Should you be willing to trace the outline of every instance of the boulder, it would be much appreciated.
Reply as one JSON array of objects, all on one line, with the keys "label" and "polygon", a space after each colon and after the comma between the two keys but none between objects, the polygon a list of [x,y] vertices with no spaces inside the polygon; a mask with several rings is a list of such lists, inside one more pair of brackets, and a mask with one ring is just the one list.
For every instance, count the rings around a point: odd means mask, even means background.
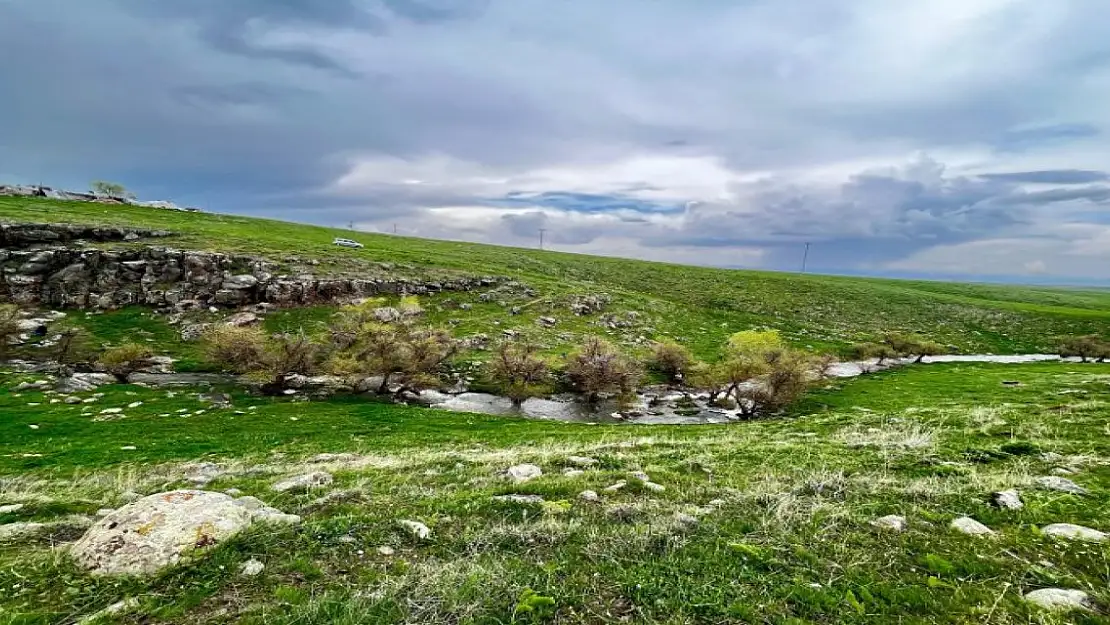
[{"label": "boulder", "polygon": [[274,484],[271,489],[276,492],[302,492],[330,485],[334,480],[332,474],[324,471],[316,471],[309,473],[285,479]]},{"label": "boulder", "polygon": [[1010,510],[1019,510],[1023,508],[1024,504],[1018,491],[1014,490],[1007,490],[992,493],[992,503],[999,508]]},{"label": "boulder", "polygon": [[950,526],[955,530],[968,535],[977,536],[987,536],[995,534],[992,530],[976,520],[969,517],[960,517],[952,521]]},{"label": "boulder", "polygon": [[228,495],[198,490],[180,490],[152,495],[120,508],[97,522],[73,547],[71,553],[78,564],[96,574],[121,575],[149,575],[176,563],[185,555],[228,539],[250,526],[252,519],[251,512]]},{"label": "boulder", "polygon": [[599,464],[598,460],[592,457],[576,456],[568,456],[566,460],[567,464],[575,467],[584,468],[590,468]]},{"label": "boulder", "polygon": [[253,558],[241,564],[240,571],[240,575],[248,577],[253,577],[262,573],[266,566],[261,562]]},{"label": "boulder", "polygon": [[516,483],[523,483],[542,476],[542,468],[533,464],[521,464],[510,467],[506,471],[506,476]]},{"label": "boulder", "polygon": [[1043,476],[1035,479],[1036,484],[1044,489],[1079,495],[1085,495],[1088,491],[1069,479],[1057,476]]},{"label": "boulder", "polygon": [[1066,523],[1049,524],[1042,528],[1041,532],[1048,536],[1086,542],[1104,542],[1107,538],[1107,534],[1097,530],[1083,526]]},{"label": "boulder", "polygon": [[1046,588],[1029,592],[1022,596],[1024,600],[1036,606],[1046,610],[1061,612],[1076,610],[1088,611],[1091,609],[1089,597],[1085,592],[1077,590],[1053,588]]},{"label": "boulder", "polygon": [[413,537],[419,540],[427,540],[431,535],[431,530],[424,524],[420,522],[409,520],[402,520],[398,523],[405,531]]},{"label": "boulder", "polygon": [[584,490],[579,495],[579,499],[584,502],[589,503],[597,503],[601,501],[601,499],[597,492],[592,490]]},{"label": "boulder", "polygon": [[540,504],[544,503],[544,497],[537,495],[532,495],[513,494],[509,495],[493,496],[494,501],[519,504],[525,505],[530,504]]},{"label": "boulder", "polygon": [[262,319],[258,315],[252,312],[238,312],[224,319],[223,323],[228,326],[239,327],[245,327],[259,323]]},{"label": "boulder", "polygon": [[907,522],[905,516],[893,515],[888,515],[873,520],[869,523],[874,527],[885,530],[900,532],[904,530]]},{"label": "boulder", "polygon": [[259,279],[253,275],[247,274],[233,275],[222,282],[222,288],[228,290],[247,290],[256,287],[259,283]]}]

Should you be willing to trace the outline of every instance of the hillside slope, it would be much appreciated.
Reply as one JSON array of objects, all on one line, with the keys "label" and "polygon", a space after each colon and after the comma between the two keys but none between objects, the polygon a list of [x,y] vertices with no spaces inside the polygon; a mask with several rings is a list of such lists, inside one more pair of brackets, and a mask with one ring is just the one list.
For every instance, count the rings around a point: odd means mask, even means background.
[{"label": "hillside slope", "polygon": [[[1110,291],[858,278],[705,268],[516,248],[381,235],[245,217],[39,199],[0,197],[0,220],[7,222],[73,223],[166,229],[178,234],[164,244],[182,248],[256,254],[280,261],[291,256],[319,261],[319,271],[356,273],[377,263],[410,264],[418,269],[446,269],[472,274],[510,275],[535,289],[538,299],[548,303],[574,294],[607,293],[614,297],[614,309],[646,311],[652,318],[655,333],[683,339],[701,353],[712,351],[729,331],[756,326],[776,327],[797,343],[835,348],[886,330],[919,331],[970,352],[1031,352],[1049,349],[1056,335],[1101,332],[1110,327]],[[353,251],[330,244],[334,236],[353,238],[366,246]]]}]

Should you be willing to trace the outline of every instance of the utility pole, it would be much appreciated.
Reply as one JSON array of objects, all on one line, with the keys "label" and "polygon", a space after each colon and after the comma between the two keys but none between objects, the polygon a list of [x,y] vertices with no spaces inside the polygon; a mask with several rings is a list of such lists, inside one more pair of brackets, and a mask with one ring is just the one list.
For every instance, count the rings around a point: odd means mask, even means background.
[{"label": "utility pole", "polygon": [[393,234],[396,235],[397,233],[397,225],[395,222],[393,225]]},{"label": "utility pole", "polygon": [[806,271],[809,251],[810,249],[810,242],[806,242],[805,245],[802,263],[801,272],[803,275]]},{"label": "utility pole", "polygon": [[539,249],[542,250],[544,249],[544,234],[547,230],[544,228],[539,228]]},{"label": "utility pole", "polygon": [[351,230],[355,230],[355,227],[353,221],[349,221],[348,228]]}]

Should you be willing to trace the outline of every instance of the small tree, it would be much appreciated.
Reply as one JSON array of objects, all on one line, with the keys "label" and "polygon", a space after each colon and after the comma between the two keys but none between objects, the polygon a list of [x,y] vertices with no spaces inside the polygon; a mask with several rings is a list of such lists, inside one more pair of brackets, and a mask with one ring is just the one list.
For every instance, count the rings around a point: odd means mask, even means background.
[{"label": "small tree", "polygon": [[503,342],[498,346],[489,364],[489,377],[498,387],[501,394],[508,397],[514,406],[520,407],[526,399],[544,394],[549,376],[548,364],[539,356],[539,348],[531,343],[523,343]]},{"label": "small tree", "polygon": [[20,334],[20,329],[19,322],[21,318],[20,310],[17,306],[9,304],[0,304],[0,357],[5,357],[9,354],[13,340],[17,338]]},{"label": "small tree", "polygon": [[713,366],[699,368],[694,376],[699,382],[708,383],[713,399],[719,394],[734,398],[742,416],[751,417],[779,410],[797,400],[822,373],[823,362],[815,362],[807,353],[787,347],[776,331],[743,331],[730,336],[722,361]]},{"label": "small tree", "polygon": [[133,193],[129,192],[122,184],[99,180],[91,183],[90,188],[93,194],[98,196],[121,199],[131,199],[135,197]]},{"label": "small tree", "polygon": [[1086,336],[1065,337],[1059,341],[1059,355],[1064,358],[1079,357],[1082,362],[1087,362],[1090,358],[1101,362],[1110,357],[1110,342],[1106,341],[1097,335],[1084,335]]},{"label": "small tree", "polygon": [[311,375],[317,371],[323,358],[324,346],[313,337],[301,330],[295,332],[267,335],[258,328],[218,326],[207,331],[203,338],[203,349],[208,360],[236,373],[248,375],[261,381],[263,392],[277,395],[288,387],[288,377],[294,375]]},{"label": "small tree", "polygon": [[149,364],[154,352],[147,346],[134,343],[126,343],[115,347],[109,348],[100,355],[98,362],[106,371],[114,376],[121,383],[129,382],[131,375]]},{"label": "small tree", "polygon": [[671,384],[681,382],[687,375],[694,360],[689,350],[685,347],[673,341],[662,341],[653,343],[649,366],[666,377]]},{"label": "small tree", "polygon": [[61,364],[68,365],[86,361],[92,356],[93,348],[90,334],[83,327],[73,324],[65,324],[57,328],[57,333],[52,350],[55,359]]},{"label": "small tree", "polygon": [[640,372],[634,362],[621,353],[610,343],[596,336],[590,336],[578,350],[569,356],[566,365],[566,374],[572,386],[590,403],[595,403],[604,393],[615,393],[626,396],[633,392],[640,376]]},{"label": "small tree", "polygon": [[880,344],[888,347],[898,357],[915,357],[915,362],[920,363],[926,356],[939,355],[947,351],[943,345],[914,334],[890,333],[883,336]]},{"label": "small tree", "polygon": [[202,337],[202,349],[207,360],[237,373],[243,374],[267,368],[268,357],[267,350],[269,338],[262,329],[255,327],[241,327],[226,325],[217,325],[209,328]]},{"label": "small tree", "polygon": [[410,318],[394,323],[365,321],[357,325],[349,317],[344,322],[345,326],[340,332],[332,331],[334,341],[337,335],[340,341],[329,365],[333,372],[352,377],[382,376],[377,393],[387,394],[391,382],[401,382],[400,392],[406,390],[414,391],[439,383],[438,373],[443,364],[457,352],[457,343],[449,334],[441,330],[422,327]]},{"label": "small tree", "polygon": [[899,353],[888,345],[881,343],[861,343],[852,346],[849,350],[850,357],[857,360],[868,360],[873,358],[877,360],[877,364],[882,365],[888,359],[893,359],[899,357]]}]

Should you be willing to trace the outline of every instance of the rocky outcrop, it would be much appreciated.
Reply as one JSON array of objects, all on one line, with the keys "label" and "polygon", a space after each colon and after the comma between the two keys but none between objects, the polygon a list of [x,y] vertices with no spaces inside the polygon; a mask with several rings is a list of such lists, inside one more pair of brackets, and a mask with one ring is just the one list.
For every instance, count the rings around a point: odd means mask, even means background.
[{"label": "rocky outcrop", "polygon": [[420,294],[442,291],[464,291],[498,284],[502,280],[491,277],[464,277],[435,281],[386,274],[380,277],[327,277],[279,274],[277,265],[255,257],[176,249],[153,246],[123,250],[79,249],[56,246],[36,250],[0,249],[0,299],[27,305],[62,307],[114,308],[134,304],[183,308],[206,306],[234,307],[263,303],[286,306],[340,303],[377,295]]},{"label": "rocky outcrop", "polygon": [[64,244],[68,244],[80,241],[89,242],[103,242],[132,241],[147,238],[158,238],[172,236],[171,232],[129,228],[88,226],[65,224],[0,224],[0,249],[8,250],[25,249],[38,246]]}]

